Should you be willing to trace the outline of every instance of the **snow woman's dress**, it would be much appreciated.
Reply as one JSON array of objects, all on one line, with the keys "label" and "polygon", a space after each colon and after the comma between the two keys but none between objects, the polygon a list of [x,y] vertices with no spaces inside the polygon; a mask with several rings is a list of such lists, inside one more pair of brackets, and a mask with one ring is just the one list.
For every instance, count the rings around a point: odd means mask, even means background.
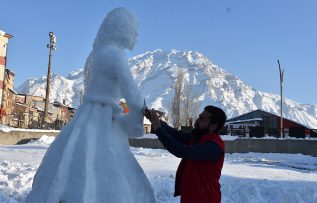
[{"label": "snow woman's dress", "polygon": [[[58,136],[48,149],[34,178],[32,189],[25,202],[55,203],[154,203],[155,199],[151,186],[142,169],[131,152],[128,143],[128,137],[137,137],[143,135],[143,98],[130,73],[123,48],[133,48],[135,37],[132,32],[136,32],[135,18],[130,12],[123,8],[118,8],[110,12],[102,23],[94,43],[93,49],[86,62],[85,69],[85,93],[83,103],[79,107],[74,117],[62,130]],[[123,114],[119,102],[120,98],[125,98],[129,106],[129,113]]]}]

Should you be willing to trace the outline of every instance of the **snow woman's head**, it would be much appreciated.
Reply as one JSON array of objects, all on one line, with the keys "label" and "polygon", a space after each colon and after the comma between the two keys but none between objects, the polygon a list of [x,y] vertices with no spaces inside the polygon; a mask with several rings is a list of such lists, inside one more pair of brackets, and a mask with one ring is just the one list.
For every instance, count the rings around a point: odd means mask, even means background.
[{"label": "snow woman's head", "polygon": [[126,48],[132,50],[134,47],[138,33],[138,24],[136,16],[126,9],[127,8],[116,8],[109,12],[103,21],[100,27],[95,40],[94,45],[99,44],[109,44],[113,43],[123,48]]}]

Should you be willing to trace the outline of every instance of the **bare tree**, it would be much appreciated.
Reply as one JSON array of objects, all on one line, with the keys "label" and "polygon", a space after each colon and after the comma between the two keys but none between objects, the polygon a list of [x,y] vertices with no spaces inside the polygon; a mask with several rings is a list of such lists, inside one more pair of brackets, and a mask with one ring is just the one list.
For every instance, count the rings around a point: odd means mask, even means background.
[{"label": "bare tree", "polygon": [[190,116],[190,108],[191,104],[190,97],[192,89],[192,87],[188,85],[184,87],[184,91],[182,97],[183,95],[182,110],[182,125],[189,126],[191,121]]},{"label": "bare tree", "polygon": [[[182,126],[192,126],[194,121],[198,116],[200,105],[200,103],[196,96],[193,94],[192,87],[190,84],[185,85],[184,81],[185,75],[185,71],[179,69],[177,73],[177,78],[174,86],[175,90],[175,93],[173,99],[171,111],[172,123],[174,127],[178,129]],[[182,90],[184,86],[184,91],[182,91]]]},{"label": "bare tree", "polygon": [[183,100],[182,105],[182,109],[183,109],[181,117],[182,119],[182,125],[187,126],[193,126],[193,122],[198,116],[200,105],[200,103],[196,96],[194,94],[192,90],[192,86],[188,84],[189,85],[185,86],[184,91],[182,96]]},{"label": "bare tree", "polygon": [[175,92],[174,97],[173,97],[171,117],[172,117],[172,122],[175,128],[179,129],[181,125],[181,110],[180,112],[181,106],[181,100],[182,90],[185,73],[183,70],[179,69],[178,68],[177,75],[175,85],[174,84]]}]

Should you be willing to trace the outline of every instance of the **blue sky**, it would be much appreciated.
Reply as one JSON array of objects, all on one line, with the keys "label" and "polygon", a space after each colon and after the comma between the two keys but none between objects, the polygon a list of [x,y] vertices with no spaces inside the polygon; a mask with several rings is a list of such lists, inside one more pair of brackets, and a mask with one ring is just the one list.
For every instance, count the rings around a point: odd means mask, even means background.
[{"label": "blue sky", "polygon": [[46,46],[49,40],[48,33],[54,31],[57,37],[57,50],[54,54],[52,71],[65,76],[72,70],[83,67],[98,28],[106,13],[115,7],[124,6],[130,9],[138,16],[140,24],[140,33],[135,50],[127,55],[132,56],[150,50],[159,49],[170,50],[170,49],[199,51],[205,55],[214,63],[234,74],[248,84],[259,90],[279,94],[279,78],[276,59],[279,59],[285,70],[285,96],[301,103],[308,103],[317,104],[317,96],[314,83],[317,75],[317,1],[311,0],[265,0],[260,1],[248,0],[197,0],[193,1],[177,0],[128,0],[124,1],[116,0],[56,0],[52,1],[44,0],[12,0],[1,2],[0,23],[0,29],[5,31],[14,36],[9,42],[8,59],[8,65],[16,74],[16,87],[29,77],[39,77],[47,74],[48,50]]}]

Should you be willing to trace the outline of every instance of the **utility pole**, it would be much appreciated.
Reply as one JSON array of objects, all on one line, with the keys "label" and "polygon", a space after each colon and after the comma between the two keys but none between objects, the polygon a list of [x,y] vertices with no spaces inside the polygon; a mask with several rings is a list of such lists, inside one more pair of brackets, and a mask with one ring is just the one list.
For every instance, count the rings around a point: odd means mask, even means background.
[{"label": "utility pole", "polygon": [[78,91],[80,94],[80,104],[82,104],[83,99],[83,95],[84,91],[82,90],[78,90]]},{"label": "utility pole", "polygon": [[50,41],[50,43],[46,45],[49,49],[49,57],[48,68],[47,77],[46,94],[45,102],[44,117],[44,122],[45,124],[48,119],[48,107],[49,103],[50,85],[50,80],[51,70],[51,66],[52,50],[56,51],[56,38],[54,33],[52,32],[49,33]]},{"label": "utility pole", "polygon": [[280,134],[281,138],[283,138],[283,133],[284,135],[283,130],[283,89],[284,73],[284,69],[281,69],[279,60],[277,60],[279,69],[280,79],[280,98],[281,96],[280,105],[280,129],[281,127]]}]

